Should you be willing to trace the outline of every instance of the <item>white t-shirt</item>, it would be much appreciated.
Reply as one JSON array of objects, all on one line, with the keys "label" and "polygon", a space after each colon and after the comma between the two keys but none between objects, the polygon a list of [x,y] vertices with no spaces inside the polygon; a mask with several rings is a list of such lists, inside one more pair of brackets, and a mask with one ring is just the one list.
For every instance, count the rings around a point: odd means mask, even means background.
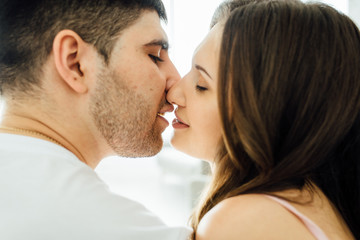
[{"label": "white t-shirt", "polygon": [[156,216],[138,203],[110,192],[107,186],[100,180],[95,172],[69,151],[60,146],[44,140],[24,136],[1,133],[0,138],[0,239],[5,240],[98,240],[186,240],[191,231],[187,227],[168,227]]}]

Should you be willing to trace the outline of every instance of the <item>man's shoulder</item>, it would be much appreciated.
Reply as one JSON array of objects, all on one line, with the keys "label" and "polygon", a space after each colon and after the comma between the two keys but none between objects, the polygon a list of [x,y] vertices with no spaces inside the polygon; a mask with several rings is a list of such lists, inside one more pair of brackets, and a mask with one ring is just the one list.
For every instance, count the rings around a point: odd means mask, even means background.
[{"label": "man's shoulder", "polygon": [[[190,231],[184,227],[169,227],[165,224],[154,214],[145,208],[142,204],[111,192],[108,187],[97,175],[92,169],[72,156],[67,154],[65,149],[45,143],[46,147],[55,148],[44,152],[36,150],[37,144],[26,147],[24,151],[7,148],[6,152],[0,151],[0,156],[4,156],[0,163],[0,187],[2,191],[2,196],[0,200],[0,226],[7,226],[6,229],[0,229],[0,239],[8,239],[11,234],[18,234],[11,231],[15,225],[20,229],[34,233],[34,240],[38,234],[49,237],[46,239],[76,239],[98,239],[154,239],[185,240]],[[42,229],[38,233],[32,229]]]}]

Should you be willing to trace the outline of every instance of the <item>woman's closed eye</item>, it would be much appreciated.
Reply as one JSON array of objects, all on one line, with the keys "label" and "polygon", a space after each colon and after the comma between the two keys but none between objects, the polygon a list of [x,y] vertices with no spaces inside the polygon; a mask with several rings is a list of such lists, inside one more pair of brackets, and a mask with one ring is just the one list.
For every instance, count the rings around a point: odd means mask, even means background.
[{"label": "woman's closed eye", "polygon": [[196,90],[200,92],[202,92],[207,90],[209,89],[205,87],[200,85],[196,85]]},{"label": "woman's closed eye", "polygon": [[201,74],[199,74],[198,77],[198,79],[196,83],[196,91],[201,92],[207,91],[209,89],[209,85],[206,80],[205,80]]},{"label": "woman's closed eye", "polygon": [[156,64],[159,62],[163,62],[164,60],[157,56],[151,54],[147,55],[150,57],[152,61]]}]

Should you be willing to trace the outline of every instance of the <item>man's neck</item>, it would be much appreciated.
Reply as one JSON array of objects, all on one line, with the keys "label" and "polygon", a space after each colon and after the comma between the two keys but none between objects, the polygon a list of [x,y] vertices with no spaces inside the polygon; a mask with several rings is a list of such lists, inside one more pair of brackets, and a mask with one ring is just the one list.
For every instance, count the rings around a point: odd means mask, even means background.
[{"label": "man's neck", "polygon": [[77,156],[80,160],[92,168],[95,168],[103,156],[96,158],[98,154],[96,154],[97,150],[96,141],[89,136],[86,136],[80,132],[77,132],[78,129],[69,129],[66,123],[60,124],[61,121],[53,121],[53,119],[48,119],[40,113],[33,111],[29,114],[25,112],[20,113],[6,110],[3,114],[0,126],[0,132],[4,132],[8,133],[28,136],[53,142],[67,149]]}]

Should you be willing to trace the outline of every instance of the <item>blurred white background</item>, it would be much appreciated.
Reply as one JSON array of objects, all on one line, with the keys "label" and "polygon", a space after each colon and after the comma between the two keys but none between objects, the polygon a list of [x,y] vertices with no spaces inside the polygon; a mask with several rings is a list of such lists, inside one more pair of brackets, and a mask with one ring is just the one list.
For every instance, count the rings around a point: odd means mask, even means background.
[{"label": "blurred white background", "polygon": [[[165,141],[164,149],[158,156],[151,158],[130,159],[115,157],[108,158],[103,160],[96,170],[98,174],[109,186],[112,191],[136,200],[142,203],[157,214],[167,223],[171,225],[186,224],[191,212],[192,207],[208,178],[204,173],[204,164],[200,160],[191,158],[172,149],[169,145],[169,139],[171,138],[172,130],[170,126],[163,134]],[[179,71],[183,77],[190,68],[192,55],[194,50],[208,32],[211,17],[215,9],[223,0],[163,0],[167,11],[169,22],[164,27],[168,34],[171,46],[170,51],[170,55]],[[344,13],[350,15],[360,26],[360,0],[324,0],[323,2],[330,4]],[[167,117],[172,121],[172,115]],[[0,102],[0,112],[2,108]]]}]

